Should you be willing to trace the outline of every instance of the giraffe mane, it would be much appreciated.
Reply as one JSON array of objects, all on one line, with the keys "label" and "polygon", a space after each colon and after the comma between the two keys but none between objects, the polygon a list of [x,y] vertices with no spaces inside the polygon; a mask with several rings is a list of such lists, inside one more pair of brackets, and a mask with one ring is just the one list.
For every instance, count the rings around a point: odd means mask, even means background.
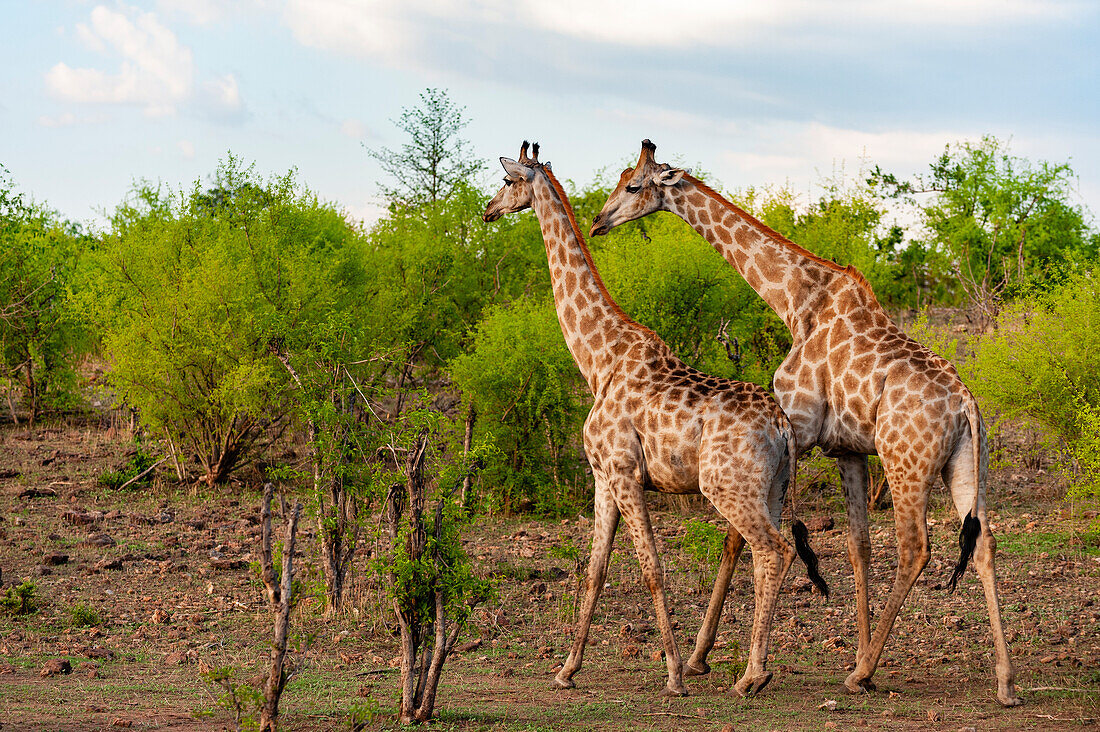
[{"label": "giraffe mane", "polygon": [[579,229],[572,206],[561,185],[549,167],[544,164],[536,165],[543,171],[563,206],[586,263],[591,271],[597,287],[611,307],[614,314],[624,322],[650,335],[657,336],[652,330],[638,323],[628,316],[609,293],[595,264],[585,239]]},{"label": "giraffe mane", "polygon": [[869,282],[861,272],[852,265],[843,266],[831,260],[818,256],[779,233],[733,203],[700,180],[686,173],[684,177],[691,181],[705,194],[748,221],[767,236],[796,253],[827,268],[847,275],[871,297],[877,304],[877,299]]}]

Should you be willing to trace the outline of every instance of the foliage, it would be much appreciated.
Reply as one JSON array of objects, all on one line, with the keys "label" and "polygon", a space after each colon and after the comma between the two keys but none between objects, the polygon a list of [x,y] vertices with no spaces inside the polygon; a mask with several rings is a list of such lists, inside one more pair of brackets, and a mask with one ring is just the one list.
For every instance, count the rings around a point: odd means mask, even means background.
[{"label": "foliage", "polygon": [[548,300],[520,299],[508,307],[491,307],[477,328],[471,352],[452,360],[449,372],[466,399],[476,404],[480,417],[475,433],[482,439],[490,439],[499,450],[480,473],[491,488],[479,498],[484,507],[509,512],[526,503],[550,510],[564,502],[554,500],[568,483],[575,483],[581,458],[574,449],[569,449],[570,439],[577,434],[588,402],[586,390],[562,337],[553,303]]},{"label": "foliage", "polygon": [[[768,310],[754,306],[762,302],[721,255],[703,241],[679,218],[668,215],[641,220],[633,226],[618,228],[611,233],[597,256],[600,270],[614,299],[635,320],[658,333],[670,348],[689,365],[720,376],[768,380],[767,366],[773,355],[754,330],[776,326],[785,335],[783,325],[776,316],[760,318]],[[732,336],[742,345],[745,358],[740,362],[732,362],[716,337],[722,323],[730,322]]]},{"label": "foliage", "polygon": [[1044,161],[1035,164],[1011,154],[1008,144],[986,135],[979,143],[964,142],[948,147],[931,165],[929,175],[902,182],[876,168],[871,180],[888,195],[920,201],[921,222],[927,231],[926,246],[940,253],[949,262],[959,287],[978,311],[982,328],[997,315],[1000,301],[1016,287],[1047,279],[1052,270],[1068,260],[1096,255],[1097,238],[1088,238],[1083,209],[1071,203],[1074,175],[1069,163],[1054,164]]},{"label": "foliage", "polygon": [[12,615],[26,615],[34,613],[39,608],[38,589],[36,584],[28,579],[16,586],[8,587],[0,599],[0,608]]},{"label": "foliage", "polygon": [[101,617],[95,609],[88,605],[82,603],[78,603],[69,609],[70,622],[73,627],[86,627],[99,625],[103,622]]},{"label": "foliage", "polygon": [[1100,466],[1100,444],[1095,427],[1100,426],[1100,372],[1096,367],[1095,353],[1100,352],[1100,289],[1096,286],[1095,271],[1072,272],[1062,277],[1059,283],[1044,290],[1036,290],[1004,310],[998,319],[998,327],[981,340],[974,356],[965,366],[968,383],[985,404],[1009,418],[1023,417],[1042,425],[1067,447],[1083,470],[1085,483],[1079,490],[1098,497],[1095,468]]},{"label": "foliage", "polygon": [[[233,715],[236,732],[247,732],[259,729],[259,715],[264,703],[264,698],[261,692],[247,682],[238,682],[235,678],[235,669],[229,665],[202,672],[200,675],[203,680],[221,691],[217,701],[217,706]],[[196,712],[197,717],[214,717],[214,711]]]},{"label": "foliage", "polygon": [[[156,462],[153,456],[143,447],[138,447],[128,458],[124,464],[116,470],[105,470],[98,476],[97,481],[100,485],[112,489],[117,489],[136,477],[152,466]],[[135,485],[141,485],[144,481],[135,481]]]},{"label": "foliage", "polygon": [[112,363],[111,378],[120,399],[138,408],[146,425],[156,432],[166,430],[206,470],[201,479],[212,485],[224,481],[257,444],[279,429],[289,409],[285,374],[268,352],[271,339],[282,336],[290,323],[302,323],[308,306],[324,294],[315,290],[314,265],[355,236],[339,212],[299,186],[292,172],[266,182],[231,156],[218,167],[216,187],[204,191],[197,182],[190,192],[167,192],[144,184],[112,216],[113,232],[102,241],[83,303],[86,315],[102,334],[105,353]]},{"label": "foliage", "polygon": [[562,536],[557,543],[550,547],[549,552],[551,556],[570,562],[572,566],[571,570],[575,583],[575,589],[573,601],[572,618],[576,618],[578,614],[580,601],[590,555],[579,547],[572,537]]},{"label": "foliage", "polygon": [[88,246],[88,239],[77,226],[65,221],[43,207],[27,202],[14,186],[4,169],[0,167],[0,382],[18,386],[32,423],[44,409],[71,407],[79,402],[75,367],[92,345],[87,331],[70,306],[69,293],[74,286],[80,257]]},{"label": "foliage", "polygon": [[707,522],[692,518],[685,523],[685,531],[680,543],[680,548],[693,562],[696,568],[699,592],[704,593],[709,582],[710,571],[715,568],[721,557],[725,539],[725,533]]},{"label": "foliage", "polygon": [[[402,723],[425,722],[432,717],[439,680],[446,660],[475,605],[492,597],[491,583],[476,576],[459,538],[459,526],[466,512],[453,501],[464,476],[480,464],[479,450],[471,451],[462,462],[433,460],[432,441],[454,427],[436,411],[413,411],[406,414],[407,427],[401,447],[404,456],[404,484],[395,484],[387,493],[384,510],[387,536],[383,539],[377,569],[390,592],[401,635],[401,696],[399,716]],[[430,493],[425,468],[429,463],[439,477]],[[429,510],[429,500],[434,498],[434,510]]]},{"label": "foliage", "polygon": [[376,151],[367,149],[370,155],[395,182],[394,186],[382,186],[383,195],[390,202],[401,206],[418,207],[423,204],[432,204],[450,197],[457,187],[468,182],[475,173],[483,167],[481,161],[473,157],[468,141],[456,136],[470,123],[464,109],[450,99],[448,91],[429,87],[419,95],[421,105],[411,108],[405,108],[394,124],[409,137],[398,151],[385,148]]}]

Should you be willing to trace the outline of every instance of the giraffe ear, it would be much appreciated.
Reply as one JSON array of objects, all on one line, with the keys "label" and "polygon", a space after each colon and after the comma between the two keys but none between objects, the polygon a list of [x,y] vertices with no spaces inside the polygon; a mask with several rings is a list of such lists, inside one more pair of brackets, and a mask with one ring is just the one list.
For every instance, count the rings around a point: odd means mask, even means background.
[{"label": "giraffe ear", "polygon": [[654,183],[659,186],[673,186],[680,182],[686,171],[678,168],[670,168],[672,169],[662,170],[653,176]]},{"label": "giraffe ear", "polygon": [[528,167],[509,158],[501,157],[500,161],[503,167],[509,176],[521,180],[525,180],[529,181],[533,176],[533,171]]}]

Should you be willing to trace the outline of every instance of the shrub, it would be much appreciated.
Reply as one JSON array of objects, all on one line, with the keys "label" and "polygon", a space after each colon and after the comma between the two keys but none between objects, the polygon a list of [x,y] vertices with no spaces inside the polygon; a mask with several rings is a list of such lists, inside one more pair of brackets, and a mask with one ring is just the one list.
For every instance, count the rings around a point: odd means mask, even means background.
[{"label": "shrub", "polygon": [[[112,489],[118,489],[154,465],[156,461],[143,447],[138,447],[123,465],[116,470],[106,470],[99,474],[97,481],[100,485]],[[145,483],[146,479],[134,483],[138,485]]]},{"label": "shrub", "polygon": [[1100,425],[1100,374],[1096,354],[1100,352],[1100,292],[1093,272],[1076,272],[1063,276],[1059,283],[1044,291],[1034,291],[1003,311],[997,321],[997,328],[980,341],[974,357],[965,365],[964,371],[972,388],[985,404],[1008,418],[1024,418],[1042,426],[1069,451],[1075,461],[1080,477],[1077,494],[1100,497],[1100,441],[1097,430]]},{"label": "shrub", "polygon": [[93,608],[83,603],[79,603],[69,609],[70,622],[73,627],[83,627],[96,626],[102,624],[102,619],[98,612]]},{"label": "shrub", "polygon": [[[0,384],[6,382],[20,391],[32,423],[45,409],[71,407],[79,402],[75,366],[92,345],[88,333],[71,306],[68,292],[73,288],[79,257],[85,246],[85,238],[77,227],[40,206],[27,203],[0,169]],[[13,409],[12,419],[19,421]]]},{"label": "shrub", "polygon": [[298,184],[293,173],[266,181],[231,156],[218,168],[216,186],[205,190],[197,182],[190,191],[168,192],[144,184],[112,216],[112,233],[104,238],[88,275],[92,285],[81,300],[85,314],[102,332],[105,354],[112,363],[110,378],[120,399],[139,409],[144,424],[157,433],[165,429],[186,454],[196,457],[204,473],[200,479],[211,485],[223,482],[254,450],[284,425],[289,406],[286,373],[269,352],[272,342],[287,337],[293,326],[312,327],[307,315],[332,303],[327,290],[318,287],[319,274],[328,276],[348,260],[338,255],[356,236],[338,211]]},{"label": "shrub", "polygon": [[9,587],[0,599],[0,608],[12,615],[25,615],[35,613],[39,606],[36,584],[28,580],[23,582],[17,586]]}]

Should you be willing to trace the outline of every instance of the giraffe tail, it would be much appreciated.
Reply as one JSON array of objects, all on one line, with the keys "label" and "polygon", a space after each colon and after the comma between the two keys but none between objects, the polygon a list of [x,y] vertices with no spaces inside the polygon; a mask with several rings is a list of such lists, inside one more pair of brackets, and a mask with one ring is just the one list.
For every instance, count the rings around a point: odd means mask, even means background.
[{"label": "giraffe tail", "polygon": [[[800,519],[793,517],[792,526],[792,533],[797,553],[807,568],[807,576],[826,599],[829,595],[829,587],[819,571],[819,560],[809,543],[808,529]],[[790,467],[788,494],[792,497],[792,516],[794,511],[793,498],[795,494],[797,474],[797,451],[793,428],[788,426],[788,443]]]},{"label": "giraffe tail", "polygon": [[971,432],[975,493],[973,506],[963,520],[959,538],[960,555],[949,581],[949,592],[954,592],[958,581],[962,576],[976,547],[977,540],[981,532],[981,523],[977,515],[978,499],[981,494],[980,438],[980,416],[977,405],[971,396],[967,393],[965,399],[965,410]]}]

